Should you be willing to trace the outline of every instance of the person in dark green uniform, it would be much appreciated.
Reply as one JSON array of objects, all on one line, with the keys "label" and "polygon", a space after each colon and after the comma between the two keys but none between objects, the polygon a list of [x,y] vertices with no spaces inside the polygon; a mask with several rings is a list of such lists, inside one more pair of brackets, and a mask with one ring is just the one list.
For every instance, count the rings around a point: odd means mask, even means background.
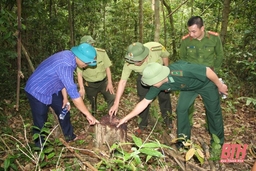
[{"label": "person in dark green uniform", "polygon": [[[169,66],[169,57],[170,53],[166,50],[164,46],[157,42],[148,42],[144,44],[140,43],[141,42],[137,42],[129,45],[125,58],[126,62],[124,64],[121,79],[119,82],[117,90],[116,97],[114,104],[111,108],[109,112],[110,116],[117,113],[120,100],[125,88],[128,79],[133,71],[138,73],[137,84],[137,93],[141,101],[145,96],[149,89],[149,87],[141,86],[141,74],[146,65],[151,62],[156,62],[162,65]],[[160,109],[162,116],[166,124],[167,128],[171,128],[171,120],[170,116],[172,112],[172,108],[171,104],[170,93],[166,92],[159,92],[158,98]],[[135,132],[136,135],[140,135],[145,128],[146,128],[148,124],[149,112],[149,105],[145,110],[140,112],[141,121],[139,124],[139,128]]]},{"label": "person in dark green uniform", "polygon": [[[90,101],[92,110],[92,114],[95,114],[97,110],[97,97],[98,93],[102,93],[104,98],[108,105],[108,111],[113,104],[115,99],[115,98],[110,67],[112,64],[105,50],[98,48],[94,48],[96,49],[97,57],[97,66],[95,67],[88,67],[85,69],[80,69],[78,66],[77,71],[79,88],[80,88],[79,92],[82,98],[84,98],[86,92],[87,97]],[[81,38],[80,43],[86,43],[90,44],[94,46],[94,45],[96,41],[90,36],[86,35]],[[84,78],[85,82],[83,84],[83,80]]]},{"label": "person in dark green uniform", "polygon": [[158,94],[161,91],[173,91],[177,90],[184,91],[195,94],[194,96],[190,96],[182,101],[178,101],[177,116],[177,137],[183,137],[182,134],[186,135],[189,140],[191,136],[191,127],[188,121],[187,111],[190,105],[191,105],[198,94],[202,96],[205,107],[207,111],[207,121],[209,125],[209,132],[211,135],[214,134],[220,139],[220,144],[224,144],[224,130],[222,114],[222,110],[221,110],[219,93],[227,94],[228,89],[226,85],[221,82],[216,74],[208,67],[202,66],[204,65],[193,64],[183,61],[179,61],[172,64],[168,67],[155,63],[151,63],[147,65],[143,71],[141,80],[142,84],[150,86],[149,92],[148,92],[143,100],[141,100],[131,112],[119,121],[118,127],[122,124],[126,122],[130,119],[137,115],[147,107]]},{"label": "person in dark green uniform", "polygon": [[[202,18],[199,16],[193,16],[188,20],[187,25],[189,33],[189,34],[186,35],[182,37],[181,45],[180,50],[180,58],[181,60],[196,64],[201,64],[209,67],[213,70],[218,74],[222,64],[224,54],[221,40],[218,33],[210,31],[205,31],[204,23]],[[181,92],[180,93],[179,100],[182,101],[187,98],[191,96],[192,96],[196,95],[190,92],[183,91]],[[192,118],[193,113],[194,109],[194,101],[193,103],[188,111],[189,118]]]}]

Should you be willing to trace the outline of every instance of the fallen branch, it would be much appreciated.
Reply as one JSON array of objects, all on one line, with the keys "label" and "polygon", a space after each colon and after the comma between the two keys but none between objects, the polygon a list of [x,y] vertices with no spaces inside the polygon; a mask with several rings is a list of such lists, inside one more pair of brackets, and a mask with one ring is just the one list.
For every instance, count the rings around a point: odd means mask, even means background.
[{"label": "fallen branch", "polygon": [[[166,151],[166,155],[167,154],[172,157],[184,162],[186,162],[187,165],[193,168],[198,171],[208,171],[196,165],[185,160],[184,157],[178,154],[174,151],[169,149],[167,149]],[[185,169],[186,168],[182,169],[185,170]]]},{"label": "fallen branch", "polygon": [[[166,131],[162,128],[163,131],[163,135],[164,141],[167,145],[171,146],[172,145],[171,141],[172,143],[172,140]],[[183,170],[185,170],[185,166],[182,161],[178,160],[174,155],[172,156],[176,162],[182,169]]]},{"label": "fallen branch", "polygon": [[216,169],[212,160],[208,160],[210,157],[210,155],[209,146],[204,142],[202,138],[199,137],[198,139],[200,143],[201,143],[204,150],[206,154],[205,159],[206,157],[206,161],[207,159],[209,163],[210,167],[210,170],[212,171],[216,171]]},{"label": "fallen branch", "polygon": [[66,146],[68,150],[74,154],[83,164],[89,168],[94,171],[99,171],[97,169],[93,167],[90,163],[83,161],[83,158],[73,150],[73,148],[69,146],[69,144],[61,138],[58,139]]}]

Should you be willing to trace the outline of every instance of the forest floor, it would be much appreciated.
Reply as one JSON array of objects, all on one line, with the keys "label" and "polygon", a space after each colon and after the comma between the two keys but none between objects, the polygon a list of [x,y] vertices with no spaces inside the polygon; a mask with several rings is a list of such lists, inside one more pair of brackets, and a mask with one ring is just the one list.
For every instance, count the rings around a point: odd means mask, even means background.
[{"label": "forest floor", "polygon": [[[191,170],[242,171],[250,171],[256,159],[256,154],[252,152],[256,145],[256,109],[252,106],[247,106],[241,101],[232,102],[225,98],[222,103],[225,137],[225,143],[234,144],[248,145],[247,152],[244,162],[238,163],[222,163],[218,160],[214,162],[208,159],[202,164],[193,156],[188,162],[184,162],[186,152],[174,150],[175,154],[171,152],[163,150],[166,154],[165,158],[157,161],[152,159],[147,162],[143,162],[145,170],[174,171],[181,171],[183,166],[187,170]],[[81,134],[86,135],[84,140],[69,143],[66,145],[73,149],[69,150],[62,145],[60,149],[58,144],[55,148],[55,158],[52,158],[52,163],[46,158],[44,162],[48,163],[41,170],[88,170],[92,170],[101,164],[109,165],[108,162],[112,162],[110,150],[102,151],[95,148],[94,127],[89,125],[85,117],[77,110],[72,110],[71,120],[76,134]],[[39,170],[41,169],[35,169],[36,165],[36,161],[23,156],[17,146],[18,141],[25,145],[32,139],[29,126],[27,126],[32,124],[32,120],[28,104],[25,100],[18,113],[12,107],[11,102],[5,101],[6,106],[1,108],[1,113],[0,124],[2,124],[0,146],[1,150],[0,157],[0,171],[4,166],[4,161],[11,156],[15,156],[11,161],[17,165],[18,170]],[[156,124],[157,116],[151,117],[148,127],[139,138],[144,142],[156,142],[156,140],[175,149],[173,142],[176,136],[176,122],[175,111],[178,95],[174,93],[172,94],[173,118],[173,130],[167,130],[160,118]],[[204,106],[201,99],[198,97],[195,103],[195,110],[193,118],[192,135],[191,139],[193,143],[202,147],[204,141],[209,147],[210,143],[210,136],[207,132]],[[138,99],[136,95],[136,90],[134,85],[129,84],[126,89],[122,98],[117,117],[121,118],[130,112],[137,103]],[[127,141],[132,143],[132,136],[138,125],[138,116],[127,122]],[[99,121],[102,116],[107,115],[106,105],[102,96],[98,96],[98,111],[95,116]],[[152,103],[150,112],[160,114],[157,101]],[[56,139],[57,133],[53,133],[50,137],[52,141]],[[106,168],[101,170],[126,170],[124,169]],[[207,154],[204,150],[204,156]]]}]

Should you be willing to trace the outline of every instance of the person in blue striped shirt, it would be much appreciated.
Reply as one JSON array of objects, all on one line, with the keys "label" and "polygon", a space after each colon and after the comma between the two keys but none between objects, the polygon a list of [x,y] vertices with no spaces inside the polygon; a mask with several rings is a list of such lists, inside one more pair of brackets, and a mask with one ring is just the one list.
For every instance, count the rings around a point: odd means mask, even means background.
[{"label": "person in blue striped shirt", "polygon": [[[47,120],[49,106],[53,109],[58,117],[58,119],[63,107],[68,103],[68,94],[76,107],[85,115],[90,125],[93,125],[100,122],[94,118],[85,105],[78,91],[76,83],[74,81],[74,72],[77,66],[81,68],[84,68],[88,66],[96,66],[96,50],[90,44],[84,43],[77,46],[72,47],[71,50],[67,50],[61,51],[52,55],[46,59],[38,66],[34,72],[29,78],[26,84],[25,89],[28,100],[30,105],[33,118],[33,122],[35,126],[40,129],[33,129],[34,134],[38,133],[39,134],[44,125]],[[80,139],[81,137],[75,135],[73,129],[70,119],[70,113],[68,112],[63,120],[59,120],[60,125],[62,129],[66,142]],[[43,148],[44,139],[41,134],[35,141],[35,145],[38,147]]]}]

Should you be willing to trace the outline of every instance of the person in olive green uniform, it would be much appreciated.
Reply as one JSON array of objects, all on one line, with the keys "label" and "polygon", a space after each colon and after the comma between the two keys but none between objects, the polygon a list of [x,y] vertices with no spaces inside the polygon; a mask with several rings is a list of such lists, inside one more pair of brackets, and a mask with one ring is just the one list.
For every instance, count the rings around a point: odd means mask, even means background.
[{"label": "person in olive green uniform", "polygon": [[[137,93],[141,101],[144,98],[150,87],[141,86],[141,74],[146,65],[151,62],[156,62],[162,65],[169,66],[169,53],[164,46],[157,42],[150,42],[143,44],[137,42],[132,44],[128,48],[125,58],[126,61],[123,68],[121,79],[119,82],[115,100],[114,104],[111,108],[109,112],[110,116],[117,113],[120,100],[125,88],[128,79],[133,71],[139,73],[137,80]],[[171,128],[171,121],[169,116],[172,112],[170,93],[166,92],[160,92],[158,96],[159,103],[162,116],[168,128]],[[143,129],[147,127],[148,123],[149,113],[149,105],[145,110],[140,112],[141,121],[139,125],[139,129],[135,132],[137,135],[142,133]]]},{"label": "person in olive green uniform", "polygon": [[[87,97],[89,100],[91,104],[92,108],[92,114],[95,114],[97,110],[97,95],[98,93],[102,93],[104,98],[108,105],[108,110],[112,106],[115,98],[113,85],[112,84],[112,79],[110,67],[112,64],[105,50],[104,49],[94,48],[96,49],[97,57],[97,66],[95,67],[88,67],[84,69],[77,68],[78,81],[79,87],[80,88],[79,92],[82,98],[84,98],[86,92]],[[87,43],[93,45],[96,41],[90,36],[83,36],[80,41],[80,43]],[[85,83],[83,83],[83,78],[85,81]]]},{"label": "person in olive green uniform", "polygon": [[210,31],[206,31],[204,30],[204,26],[202,18],[198,16],[194,16],[189,19],[187,23],[189,34],[183,36],[180,49],[180,58],[181,60],[196,64],[201,64],[209,67],[218,73],[221,67],[223,59],[224,54],[221,40],[218,33],[217,33]]},{"label": "person in olive green uniform", "polygon": [[188,98],[178,102],[177,115],[178,116],[177,123],[178,128],[177,131],[177,135],[182,138],[182,134],[186,135],[189,140],[191,136],[191,127],[188,123],[188,117],[179,117],[185,114],[184,113],[183,107],[187,108],[188,106],[192,104],[198,93],[202,96],[205,107],[207,111],[207,120],[209,124],[209,131],[211,135],[214,134],[220,139],[220,143],[223,144],[224,142],[224,131],[222,113],[220,103],[219,92],[227,95],[228,90],[226,85],[221,82],[216,74],[208,67],[201,65],[193,64],[183,61],[178,61],[168,66],[170,67],[163,66],[157,63],[151,63],[147,65],[143,71],[141,80],[142,84],[150,86],[150,89],[143,100],[139,102],[133,110],[127,115],[119,121],[118,127],[122,124],[126,122],[133,117],[137,115],[147,107],[158,94],[161,91],[173,91],[177,90],[189,92],[197,94],[194,96],[189,96]]},{"label": "person in olive green uniform", "polygon": [[[201,64],[209,67],[217,73],[220,69],[222,64],[224,54],[221,40],[218,34],[214,32],[210,31],[205,31],[203,20],[200,16],[194,16],[189,19],[187,23],[189,34],[183,36],[180,49],[180,58],[181,60],[196,64]],[[198,93],[195,93],[184,91],[180,92],[179,101],[183,101],[184,99],[189,98],[196,95]],[[194,101],[188,110],[187,114],[181,117],[187,117],[192,118],[193,113],[194,109]]]}]

